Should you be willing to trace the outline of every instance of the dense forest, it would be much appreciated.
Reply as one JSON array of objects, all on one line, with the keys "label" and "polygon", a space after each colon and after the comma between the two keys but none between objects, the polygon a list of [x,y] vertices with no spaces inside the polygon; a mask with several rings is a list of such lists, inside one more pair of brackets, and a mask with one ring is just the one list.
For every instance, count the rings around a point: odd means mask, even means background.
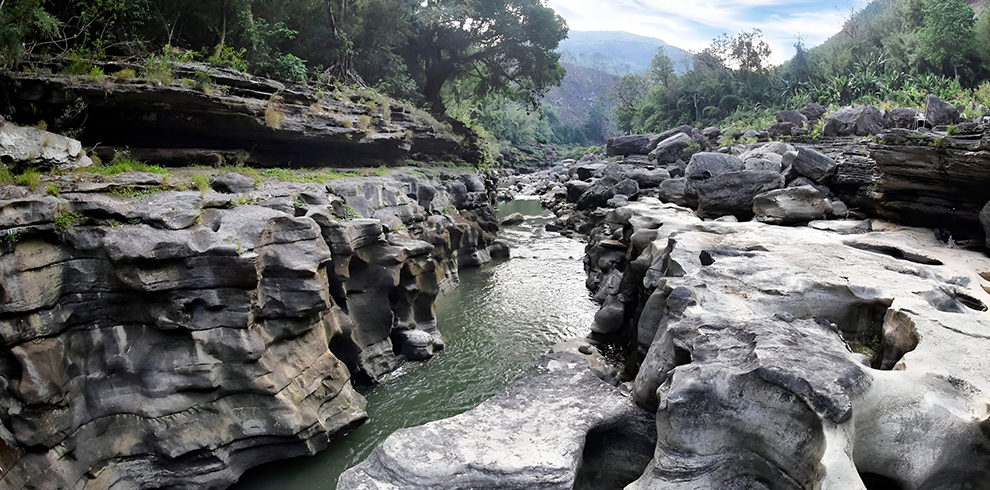
[{"label": "dense forest", "polygon": [[[695,56],[695,69],[680,76],[673,74],[671,58],[659,51],[648,73],[626,75],[613,87],[612,96],[619,102],[612,114],[617,127],[623,132],[654,133],[680,124],[752,127],[768,127],[776,110],[799,108],[814,101],[827,107],[854,104],[874,104],[883,109],[906,106],[921,107],[928,92],[966,108],[971,113],[986,111],[990,99],[990,16],[985,9],[978,18],[975,10],[963,0],[874,0],[863,10],[849,16],[842,30],[823,44],[807,50],[800,38],[795,41],[796,56],[779,67],[768,66],[770,50],[759,29],[720,37]],[[979,2],[969,2],[984,10]]]},{"label": "dense forest", "polygon": [[367,85],[388,95],[427,107],[437,114],[445,114],[448,100],[502,98],[535,106],[548,87],[558,84],[565,73],[554,51],[568,30],[562,18],[538,0],[153,0],[0,0],[0,65],[12,69],[24,63],[62,63],[68,73],[90,70],[100,76],[100,60],[128,58],[146,61],[149,71],[162,62],[198,60],[297,83]]},{"label": "dense forest", "polygon": [[591,106],[592,118],[578,126],[561,114],[568,109],[539,103],[549,88],[559,84],[566,74],[555,51],[568,32],[564,20],[539,0],[0,0],[0,68],[15,69],[60,66],[64,74],[103,76],[101,61],[126,59],[145,66],[149,75],[168,62],[195,60],[318,87],[363,86],[425,108],[438,115],[459,119],[493,140],[501,141],[503,156],[526,148],[530,155],[544,153],[548,145],[568,147],[601,144],[607,136],[622,133],[654,133],[682,124],[747,127],[768,126],[775,111],[814,102],[829,106],[868,102],[884,108],[921,105],[930,92],[976,113],[990,104],[990,16],[978,0],[875,0],[860,12],[850,14],[842,30],[822,45],[808,49],[797,36],[794,57],[782,66],[769,65],[770,49],[758,29],[721,36],[695,55],[691,67],[675,65],[676,54],[658,50],[647,72],[627,74]]}]

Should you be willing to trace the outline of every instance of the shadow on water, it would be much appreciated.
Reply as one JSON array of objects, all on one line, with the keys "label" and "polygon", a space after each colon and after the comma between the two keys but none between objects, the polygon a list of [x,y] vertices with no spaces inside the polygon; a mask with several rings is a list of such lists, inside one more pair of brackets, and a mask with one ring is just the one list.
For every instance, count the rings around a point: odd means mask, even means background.
[{"label": "shadow on water", "polygon": [[437,303],[438,324],[447,346],[436,358],[424,363],[408,363],[401,368],[402,376],[363,392],[368,401],[369,421],[344,438],[332,441],[327,449],[314,456],[273,463],[249,470],[232,489],[253,490],[335,489],[337,479],[343,471],[363,460],[373,449],[395,430],[453,416],[473,408],[529,372],[538,358],[559,340],[585,336],[597,308],[586,291],[582,261],[584,244],[542,230],[553,217],[536,201],[516,201],[502,204],[497,215],[501,218],[517,211],[528,218],[522,225],[503,228],[499,236],[512,247],[511,260],[494,262],[479,269],[461,271],[461,285]]}]

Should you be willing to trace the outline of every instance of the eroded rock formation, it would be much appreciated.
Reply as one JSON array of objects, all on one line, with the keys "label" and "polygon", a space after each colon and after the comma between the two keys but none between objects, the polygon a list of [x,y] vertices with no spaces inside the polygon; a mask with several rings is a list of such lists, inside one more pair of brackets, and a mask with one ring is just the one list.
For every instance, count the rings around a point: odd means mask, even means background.
[{"label": "eroded rock formation", "polygon": [[[41,189],[4,186],[0,210],[0,477],[3,488],[224,488],[250,466],[318,451],[366,418],[363,398],[352,388],[352,378],[365,382],[379,381],[405,359],[426,359],[442,346],[433,311],[436,296],[457,283],[457,267],[488,261],[497,224],[488,203],[489,184],[477,175],[396,173],[388,177],[355,178],[321,184],[297,184],[267,180],[258,189],[234,175],[216,176],[213,191],[168,190],[180,177],[132,173],[110,178],[77,174],[46,176]],[[59,197],[42,195],[47,184],[61,190]]]},{"label": "eroded rock formation", "polygon": [[[170,70],[176,81],[167,84],[140,78],[108,78],[100,80],[92,77],[6,72],[0,76],[7,91],[10,113],[19,124],[35,124],[44,119],[49,126],[61,122],[61,130],[79,131],[78,138],[88,147],[96,147],[103,158],[112,155],[113,148],[127,148],[136,159],[184,166],[191,161],[208,164],[241,162],[269,166],[346,166],[369,160],[392,161],[407,158],[479,160],[473,133],[458,123],[440,123],[426,113],[376,94],[352,92],[334,96],[321,93],[314,88],[247,75],[234,70],[193,63],[171,63]],[[120,67],[106,66],[108,72]]]},{"label": "eroded rock formation", "polygon": [[[602,381],[581,362],[564,379],[542,382],[562,359],[544,358],[534,375],[466,414],[394,434],[365,462],[342,476],[339,488],[533,488],[668,489],[757,488],[763,489],[990,488],[990,365],[980,353],[990,347],[980,272],[990,269],[990,259],[981,253],[946,248],[928,230],[881,223],[816,222],[800,227],[699,220],[693,211],[647,198],[607,212],[591,235],[588,252],[589,287],[605,301],[593,329],[634,343],[626,374],[636,378],[626,385],[639,406],[655,411],[656,446],[646,449],[627,433],[636,412],[602,413],[610,405],[589,393],[608,393]],[[578,486],[588,462],[576,455],[600,452],[605,434],[613,434],[604,454],[630,452],[612,460],[627,471],[645,456],[651,461],[633,482],[601,472]],[[585,420],[601,416],[611,432],[597,432]],[[561,413],[570,417],[567,425],[557,421]]]}]

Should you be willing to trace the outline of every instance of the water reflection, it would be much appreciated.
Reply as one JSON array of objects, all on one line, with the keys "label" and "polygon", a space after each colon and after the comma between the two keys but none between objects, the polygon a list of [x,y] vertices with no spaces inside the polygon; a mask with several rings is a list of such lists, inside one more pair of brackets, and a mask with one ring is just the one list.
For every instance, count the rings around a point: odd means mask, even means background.
[{"label": "water reflection", "polygon": [[446,341],[446,350],[429,362],[404,364],[402,376],[365,392],[370,420],[346,437],[332,442],[328,448],[315,456],[273,463],[250,470],[233,489],[254,490],[335,489],[339,474],[364,459],[374,447],[396,430],[459,414],[472,408],[528,373],[538,358],[553,344],[563,339],[585,335],[597,308],[591,300],[585,287],[582,264],[583,244],[544,231],[543,226],[554,218],[536,201],[517,201],[500,206],[499,218],[518,211],[528,218],[523,224],[504,228],[499,237],[510,243],[512,259],[489,264],[479,269],[461,271],[461,285],[437,304],[438,325]]}]

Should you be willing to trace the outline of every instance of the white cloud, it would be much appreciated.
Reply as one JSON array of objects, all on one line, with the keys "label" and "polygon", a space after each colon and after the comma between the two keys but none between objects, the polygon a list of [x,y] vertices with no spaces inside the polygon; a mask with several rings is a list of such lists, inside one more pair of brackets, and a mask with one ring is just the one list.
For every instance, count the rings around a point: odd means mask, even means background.
[{"label": "white cloud", "polygon": [[548,0],[548,4],[566,19],[571,30],[588,31],[624,31],[640,35],[659,38],[672,45],[694,51],[699,51],[709,45],[712,39],[724,32],[732,36],[741,31],[759,28],[773,51],[771,61],[777,65],[790,58],[794,52],[793,46],[799,35],[803,36],[807,48],[817,45],[839,31],[850,10],[864,7],[869,0],[836,0],[823,2],[808,0],[709,0],[679,1],[657,0],[617,0],[605,5],[601,2],[586,0]]}]

